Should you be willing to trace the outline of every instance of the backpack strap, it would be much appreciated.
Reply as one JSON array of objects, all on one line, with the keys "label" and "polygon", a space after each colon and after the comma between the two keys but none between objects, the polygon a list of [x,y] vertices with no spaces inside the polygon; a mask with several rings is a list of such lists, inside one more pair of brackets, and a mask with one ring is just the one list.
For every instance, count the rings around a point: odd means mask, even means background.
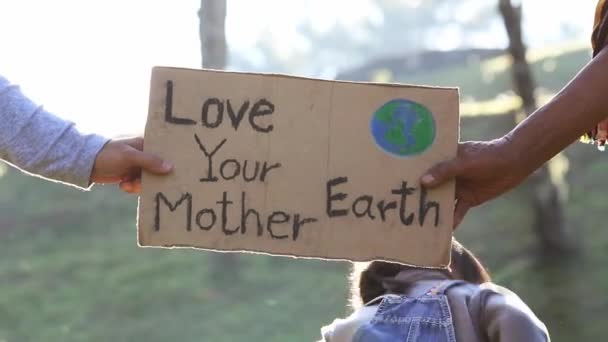
[{"label": "backpack strap", "polygon": [[[472,297],[468,306],[469,314],[471,321],[476,333],[478,340],[484,342],[488,342],[488,338],[485,334],[482,326],[483,322],[482,311],[487,296],[482,294]],[[463,284],[467,284],[467,282],[460,280],[450,280],[442,283],[438,289],[437,288],[437,293],[447,295],[447,290],[453,287]]]},{"label": "backpack strap", "polygon": [[442,282],[439,286],[434,289],[431,289],[431,291],[435,290],[434,294],[440,294],[445,295],[447,291],[449,288],[463,284],[466,284],[466,282],[462,280],[447,280]]},{"label": "backpack strap", "polygon": [[487,295],[486,296],[483,290],[479,295],[473,296],[468,306],[469,310],[469,314],[473,325],[474,325],[479,341],[485,342],[489,341],[484,329],[485,325],[483,321],[482,313],[486,303]]}]

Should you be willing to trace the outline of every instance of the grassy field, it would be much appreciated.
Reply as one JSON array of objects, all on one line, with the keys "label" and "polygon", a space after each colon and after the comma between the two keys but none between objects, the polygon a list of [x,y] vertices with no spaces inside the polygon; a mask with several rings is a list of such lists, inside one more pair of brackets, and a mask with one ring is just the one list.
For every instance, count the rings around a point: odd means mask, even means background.
[{"label": "grassy field", "polygon": [[[7,170],[0,180],[0,337],[2,342],[43,341],[310,341],[318,337],[320,326],[347,312],[347,276],[348,264],[251,255],[239,257],[244,264],[239,283],[227,283],[208,276],[210,253],[197,251],[140,249],[136,245],[136,199],[109,188],[99,187],[89,194],[25,176],[14,170]],[[598,341],[603,340],[608,304],[608,231],[605,226],[607,208],[605,176],[608,172],[607,157],[588,145],[575,144],[564,153],[569,159],[567,213],[573,236],[582,248],[579,255],[551,259],[539,255],[531,226],[531,214],[528,188],[522,186],[501,199],[472,211],[456,236],[483,258],[496,280],[519,293],[549,326],[554,341]],[[429,84],[461,85],[464,93],[479,101],[491,100],[509,88],[507,72],[497,60],[480,64],[467,70],[439,70],[428,75],[428,79],[406,80]],[[543,78],[542,86],[552,93],[560,88],[588,58],[587,50],[567,50],[557,54],[541,54],[535,61],[535,69]],[[469,116],[463,119],[463,139],[493,138],[507,131],[513,124],[512,115]],[[476,76],[493,71],[493,82],[484,84]],[[543,73],[549,60],[558,65],[553,73]]]},{"label": "grassy field", "polygon": [[[0,341],[168,341],[174,339],[182,341],[249,341],[253,340],[278,341],[294,340],[306,341],[317,335],[320,323],[345,312],[345,264],[292,260],[250,255],[242,258],[244,266],[240,284],[227,284],[215,282],[207,276],[209,253],[187,250],[167,250],[141,249],[136,246],[135,222],[136,200],[109,189],[98,189],[89,194],[65,189],[61,186],[27,178],[15,172],[9,172],[2,179],[2,183],[0,250]],[[5,217],[13,217],[9,223]]]}]

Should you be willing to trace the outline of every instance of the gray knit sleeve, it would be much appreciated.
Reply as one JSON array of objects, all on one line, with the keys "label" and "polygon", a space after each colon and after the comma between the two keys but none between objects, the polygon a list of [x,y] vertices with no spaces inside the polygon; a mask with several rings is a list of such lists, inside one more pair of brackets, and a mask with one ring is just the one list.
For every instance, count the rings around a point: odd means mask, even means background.
[{"label": "gray knit sleeve", "polygon": [[72,123],[64,120],[46,111],[25,96],[17,85],[12,85],[4,77],[0,76],[0,158],[7,162],[28,173],[49,179],[69,184],[83,189],[90,187],[90,178],[96,156],[109,139],[93,134],[86,135],[79,132]]},{"label": "gray knit sleeve", "polygon": [[481,316],[479,320],[480,327],[488,341],[495,342],[517,342],[521,341],[540,342],[551,342],[547,328],[537,317],[527,305],[514,293],[507,289],[493,284],[488,283],[481,285],[482,289],[471,299],[471,303],[479,303]]}]

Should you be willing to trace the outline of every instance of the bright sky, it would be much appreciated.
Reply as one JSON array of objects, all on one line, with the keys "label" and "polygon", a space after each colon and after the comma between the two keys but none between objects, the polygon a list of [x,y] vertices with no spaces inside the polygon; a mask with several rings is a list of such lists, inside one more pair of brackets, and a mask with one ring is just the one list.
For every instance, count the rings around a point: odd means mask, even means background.
[{"label": "bright sky", "polygon": [[[27,95],[62,117],[75,121],[85,130],[98,132],[109,135],[142,133],[144,126],[147,108],[149,73],[153,65],[165,65],[197,68],[200,64],[200,49],[197,12],[200,5],[200,0],[14,0],[0,2],[0,74],[21,85]],[[354,29],[366,17],[381,21],[381,15],[375,12],[369,0],[228,0],[227,32],[231,53],[245,54],[254,62],[256,58],[254,47],[261,35],[271,33],[277,51],[287,54],[294,50],[310,48],[296,30],[295,23],[304,18],[310,18],[318,31],[323,32],[337,20]],[[532,46],[556,42],[559,25],[565,21],[588,28],[583,38],[588,39],[595,0],[564,1],[548,0],[527,0],[525,4],[528,38]],[[496,32],[489,32],[487,44],[496,46]],[[422,0],[401,0],[415,6]],[[550,3],[553,7],[548,13],[542,8]]]}]

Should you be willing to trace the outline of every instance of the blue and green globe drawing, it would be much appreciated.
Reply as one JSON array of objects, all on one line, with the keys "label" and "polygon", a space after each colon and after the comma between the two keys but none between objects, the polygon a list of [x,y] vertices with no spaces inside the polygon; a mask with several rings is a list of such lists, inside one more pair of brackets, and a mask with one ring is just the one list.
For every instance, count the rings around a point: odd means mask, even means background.
[{"label": "blue and green globe drawing", "polygon": [[401,99],[397,99],[388,102],[378,109],[374,114],[370,124],[372,136],[376,143],[381,149],[390,154],[401,157],[405,157],[417,155],[423,152],[433,144],[435,138],[436,130],[435,122],[431,113],[425,106],[409,100]]}]

